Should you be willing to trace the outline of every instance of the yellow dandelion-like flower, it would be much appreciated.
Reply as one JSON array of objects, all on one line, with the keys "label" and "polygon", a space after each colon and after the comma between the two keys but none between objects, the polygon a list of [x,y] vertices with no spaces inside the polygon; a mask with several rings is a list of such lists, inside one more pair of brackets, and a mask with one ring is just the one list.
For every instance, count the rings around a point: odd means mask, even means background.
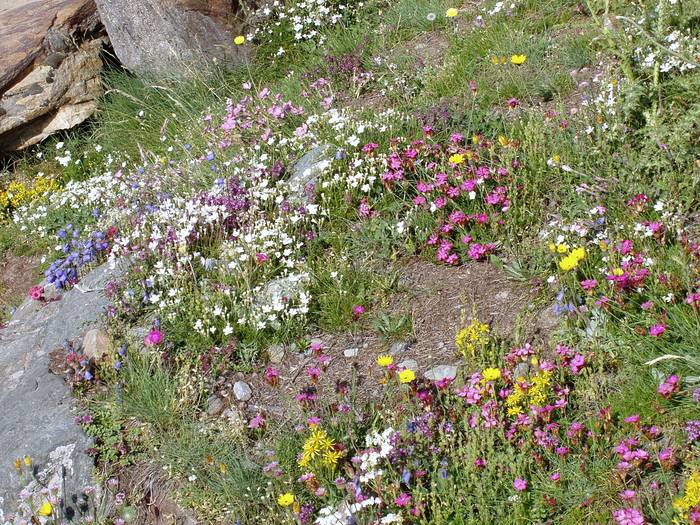
[{"label": "yellow dandelion-like flower", "polygon": [[578,266],[579,260],[575,257],[570,254],[564,258],[559,262],[559,266],[562,270],[566,271],[570,271]]},{"label": "yellow dandelion-like flower", "polygon": [[568,251],[568,247],[564,244],[558,244],[556,247],[557,253],[562,254],[567,252]]},{"label": "yellow dandelion-like flower", "polygon": [[454,8],[448,8],[445,15],[448,18],[453,18],[457,16],[459,12],[458,13],[458,9]]},{"label": "yellow dandelion-like flower", "polygon": [[624,270],[620,269],[622,268],[617,267],[612,270],[612,274],[616,276],[621,276],[624,274]]},{"label": "yellow dandelion-like flower", "polygon": [[512,55],[510,58],[510,62],[513,64],[518,65],[522,65],[527,60],[527,56],[523,54],[518,54],[520,55]]},{"label": "yellow dandelion-like flower", "polygon": [[388,355],[379,355],[376,361],[379,366],[384,368],[390,366],[394,361],[392,356]]},{"label": "yellow dandelion-like flower", "polygon": [[464,163],[465,158],[463,154],[454,154],[449,157],[449,161],[451,164],[458,165]]},{"label": "yellow dandelion-like flower", "polygon": [[293,504],[295,500],[295,496],[291,493],[285,493],[281,495],[280,495],[277,500],[278,505],[282,506],[283,507],[287,507]]},{"label": "yellow dandelion-like flower", "polygon": [[498,141],[501,146],[504,147],[508,146],[509,145],[509,141],[508,138],[503,135],[499,135],[498,137]]},{"label": "yellow dandelion-like flower", "polygon": [[244,36],[240,35],[234,38],[234,43],[239,46],[244,44],[246,40]]},{"label": "yellow dandelion-like flower", "polygon": [[405,384],[410,383],[415,380],[415,372],[409,369],[405,369],[398,374],[400,383],[401,383]]},{"label": "yellow dandelion-like flower", "polygon": [[496,368],[487,368],[482,371],[482,376],[485,381],[494,381],[500,378],[501,377],[501,373],[500,369]]},{"label": "yellow dandelion-like flower", "polygon": [[47,501],[42,504],[38,510],[38,514],[41,516],[47,517],[52,515],[53,511],[53,509],[51,503]]}]

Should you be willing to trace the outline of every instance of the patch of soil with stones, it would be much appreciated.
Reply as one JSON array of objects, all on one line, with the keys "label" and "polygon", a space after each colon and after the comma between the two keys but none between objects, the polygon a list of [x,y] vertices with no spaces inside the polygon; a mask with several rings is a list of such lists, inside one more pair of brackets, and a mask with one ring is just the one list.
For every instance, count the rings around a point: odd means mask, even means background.
[{"label": "patch of soil with stones", "polygon": [[0,260],[0,322],[4,314],[9,314],[10,310],[20,302],[26,295],[30,287],[38,281],[36,268],[38,267],[40,258],[39,256],[28,257],[11,254],[5,254]]},{"label": "patch of soil with stones", "polygon": [[306,372],[307,367],[318,366],[318,359],[310,349],[302,352],[280,346],[268,349],[270,363],[279,373],[278,385],[272,386],[266,382],[262,371],[249,374],[238,373],[220,378],[209,401],[208,414],[213,417],[221,415],[235,419],[243,413],[248,419],[260,413],[277,422],[300,423],[305,418],[295,397],[303,389],[313,385],[320,400],[320,406],[352,396],[358,403],[380,402],[383,390],[379,385],[384,371],[375,363],[379,354],[391,354],[396,365],[415,370],[417,376],[433,379],[472,372],[458,353],[454,342],[457,331],[471,322],[474,316],[490,325],[492,333],[500,339],[512,340],[518,331],[519,340],[545,340],[554,326],[544,311],[533,306],[536,291],[527,285],[510,280],[502,270],[488,263],[471,262],[459,267],[449,267],[414,258],[401,265],[399,281],[400,291],[391,299],[387,309],[389,314],[410,316],[413,321],[413,332],[400,341],[386,342],[365,323],[358,323],[357,330],[341,334],[313,333],[310,341],[322,344],[322,352],[330,358],[317,384],[312,384]]}]

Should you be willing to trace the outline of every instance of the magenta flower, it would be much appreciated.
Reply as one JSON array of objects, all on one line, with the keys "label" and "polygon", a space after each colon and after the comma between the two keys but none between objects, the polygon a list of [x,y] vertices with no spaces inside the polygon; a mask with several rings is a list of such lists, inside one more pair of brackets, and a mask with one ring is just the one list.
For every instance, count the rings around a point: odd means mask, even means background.
[{"label": "magenta flower", "polygon": [[279,377],[279,373],[276,369],[272,367],[269,367],[265,370],[264,375],[265,379],[270,385],[275,386],[277,383]]},{"label": "magenta flower", "polygon": [[516,98],[512,97],[514,98],[510,98],[507,102],[509,108],[513,109],[520,105],[520,101]]},{"label": "magenta flower", "polygon": [[361,315],[365,313],[365,311],[366,311],[364,307],[360,305],[354,305],[352,309],[353,319],[354,320],[358,320]]},{"label": "magenta flower", "polygon": [[645,520],[643,516],[640,511],[634,508],[622,508],[624,509],[619,509],[613,512],[613,516],[618,525],[645,525]]},{"label": "magenta flower", "polygon": [[411,497],[410,495],[404,492],[403,491],[400,495],[395,498],[395,504],[400,507],[403,507],[409,504]]},{"label": "magenta flower", "polygon": [[560,480],[560,476],[561,477],[559,472],[555,472],[550,475],[550,480],[556,483]]},{"label": "magenta flower", "polygon": [[671,375],[658,387],[657,392],[663,397],[668,399],[673,394],[678,390],[679,379],[677,375]]},{"label": "magenta flower", "polygon": [[256,429],[264,427],[265,423],[265,419],[264,415],[261,413],[257,415],[250,421],[250,422],[248,426],[250,429]]},{"label": "magenta flower", "polygon": [[322,372],[320,368],[315,366],[313,367],[307,367],[306,372],[307,376],[314,382],[316,382],[320,376]]},{"label": "magenta flower", "polygon": [[666,331],[666,327],[663,323],[659,323],[659,324],[654,325],[649,328],[649,335],[655,337],[657,337],[661,335]]},{"label": "magenta flower", "polygon": [[595,279],[587,279],[580,282],[581,287],[586,291],[590,291],[594,289],[598,285],[598,281]]},{"label": "magenta flower", "polygon": [[526,480],[522,478],[516,478],[514,481],[514,487],[517,491],[522,492],[526,490],[528,485]]},{"label": "magenta flower", "polygon": [[636,495],[636,492],[632,490],[628,489],[627,489],[622,492],[619,495],[620,498],[625,501],[629,501],[633,499]]},{"label": "magenta flower", "polygon": [[153,328],[155,329],[151,329],[144,339],[144,344],[147,346],[156,346],[160,344],[163,340],[163,334],[160,330]]},{"label": "magenta flower", "polygon": [[569,365],[570,369],[574,375],[578,375],[581,371],[581,370],[585,365],[585,357],[580,354],[576,354],[571,361]]},{"label": "magenta flower", "polygon": [[43,286],[39,285],[35,285],[30,288],[28,294],[29,292],[29,296],[32,300],[39,301],[40,301],[44,299],[44,290]]}]

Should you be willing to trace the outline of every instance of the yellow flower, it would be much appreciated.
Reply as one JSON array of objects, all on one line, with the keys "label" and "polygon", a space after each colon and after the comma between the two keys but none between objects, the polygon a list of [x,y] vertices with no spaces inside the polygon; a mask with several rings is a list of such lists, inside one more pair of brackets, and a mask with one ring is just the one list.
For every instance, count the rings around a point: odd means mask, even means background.
[{"label": "yellow flower", "polygon": [[19,471],[22,467],[22,462],[18,457],[14,462],[15,469]]},{"label": "yellow flower", "polygon": [[393,357],[389,355],[381,355],[379,356],[378,356],[376,361],[379,366],[382,367],[387,367],[393,364]]},{"label": "yellow flower", "polygon": [[30,456],[29,455],[25,455],[23,459],[24,463],[27,467],[31,467],[32,465],[32,460]]},{"label": "yellow flower", "polygon": [[472,143],[474,144],[478,144],[479,142],[479,136],[477,134],[473,134],[472,137]]},{"label": "yellow flower", "polygon": [[506,147],[509,143],[509,140],[503,135],[499,135],[498,137],[498,141],[499,143],[502,147]]},{"label": "yellow flower", "polygon": [[510,57],[510,61],[512,64],[519,65],[523,64],[526,60],[527,59],[526,55],[522,54],[520,55],[513,55]]},{"label": "yellow flower", "polygon": [[607,251],[607,244],[604,240],[600,240],[598,243],[598,245],[601,251]]},{"label": "yellow flower", "polygon": [[578,247],[573,250],[572,249],[571,255],[576,258],[580,261],[584,259],[586,254],[585,250],[586,249],[582,247]]},{"label": "yellow flower", "polygon": [[549,249],[552,253],[556,251],[556,247],[554,243],[550,242],[549,245]]},{"label": "yellow flower", "polygon": [[42,516],[51,516],[53,511],[52,505],[48,501],[44,503],[43,503],[39,509],[38,514]]},{"label": "yellow flower", "polygon": [[624,270],[618,267],[619,268],[614,268],[612,271],[613,275],[617,276],[621,276],[624,274]]},{"label": "yellow flower", "polygon": [[462,154],[453,154],[453,155],[449,157],[449,162],[456,165],[462,164],[464,161],[464,155]]},{"label": "yellow flower", "polygon": [[568,247],[564,244],[559,244],[556,246],[557,252],[557,253],[561,253],[559,254],[565,253],[568,251]]},{"label": "yellow flower", "polygon": [[241,35],[234,37],[234,43],[237,45],[243,45],[245,42],[245,37]]},{"label": "yellow flower", "polygon": [[501,376],[501,371],[497,368],[487,368],[482,371],[482,376],[485,381],[494,381],[500,378]]},{"label": "yellow flower", "polygon": [[579,262],[577,258],[570,254],[562,259],[559,263],[560,268],[565,271],[571,270],[577,267]]},{"label": "yellow flower", "polygon": [[295,500],[295,496],[293,494],[289,493],[285,493],[285,494],[280,495],[277,500],[278,504],[283,507],[287,507],[293,504]]},{"label": "yellow flower", "polygon": [[684,495],[674,500],[673,505],[677,512],[681,515],[683,519],[687,519],[690,509],[694,507],[700,503],[700,473],[696,472],[693,472],[688,479],[685,486]]},{"label": "yellow flower", "polygon": [[458,14],[458,10],[455,8],[450,8],[446,11],[446,15],[445,16],[449,18],[453,18],[457,16]]},{"label": "yellow flower", "polygon": [[399,381],[404,384],[409,383],[415,380],[415,374],[413,371],[409,369],[405,369],[398,374],[399,378]]},{"label": "yellow flower", "polygon": [[491,56],[490,59],[491,63],[495,65],[499,65],[499,60],[498,56]]},{"label": "yellow flower", "polygon": [[489,325],[480,322],[477,318],[474,318],[469,326],[459,331],[455,339],[455,344],[458,350],[466,357],[475,355],[477,349],[486,345],[489,341]]}]

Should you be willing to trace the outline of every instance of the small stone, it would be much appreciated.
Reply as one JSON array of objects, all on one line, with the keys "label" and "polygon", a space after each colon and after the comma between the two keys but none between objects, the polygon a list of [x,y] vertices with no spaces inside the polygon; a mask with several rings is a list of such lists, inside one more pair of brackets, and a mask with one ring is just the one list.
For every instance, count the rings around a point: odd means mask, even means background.
[{"label": "small stone", "polygon": [[307,153],[295,163],[291,170],[291,175],[289,179],[290,186],[295,187],[303,192],[307,185],[316,183],[319,177],[331,164],[335,157],[338,150],[336,146],[329,144],[324,144],[316,147]]},{"label": "small stone", "polygon": [[425,373],[426,378],[432,381],[439,381],[443,379],[448,379],[452,380],[456,377],[458,368],[452,365],[438,365]]},{"label": "small stone", "polygon": [[49,302],[50,301],[56,301],[61,299],[62,295],[61,291],[56,288],[53,284],[48,284],[44,286],[44,292],[43,296],[45,301]]},{"label": "small stone", "polygon": [[103,330],[97,329],[91,329],[85,334],[82,345],[83,353],[90,359],[99,359],[109,352],[110,346],[110,338]]},{"label": "small stone", "polygon": [[281,363],[283,359],[285,354],[285,350],[283,345],[277,344],[269,347],[267,350],[268,357],[270,362],[276,364]]},{"label": "small stone", "polygon": [[504,301],[508,299],[511,293],[507,290],[502,290],[504,291],[499,292],[495,295],[495,299],[498,301]]},{"label": "small stone", "polygon": [[359,352],[359,348],[355,347],[351,348],[349,348],[344,351],[344,356],[347,358],[354,358],[358,356]]},{"label": "small stone", "polygon": [[521,362],[514,368],[513,373],[513,377],[516,379],[520,377],[528,378],[530,372],[530,368],[529,364],[525,362]]},{"label": "small stone", "polygon": [[409,369],[413,371],[417,371],[418,369],[418,364],[415,360],[411,359],[406,359],[399,363],[397,367],[404,369]]},{"label": "small stone", "polygon": [[242,381],[238,381],[233,385],[234,394],[237,400],[242,401],[248,401],[252,396],[252,390],[250,386],[246,382]]},{"label": "small stone", "polygon": [[401,342],[396,342],[391,345],[389,352],[390,354],[395,355],[405,352],[410,346],[412,344],[406,341],[399,341]]},{"label": "small stone", "polygon": [[208,398],[207,404],[207,415],[211,417],[217,416],[223,412],[224,408],[224,402],[219,396],[213,395]]},{"label": "small stone", "polygon": [[439,342],[437,345],[437,349],[440,350],[442,350],[446,348],[446,343],[444,342]]}]

